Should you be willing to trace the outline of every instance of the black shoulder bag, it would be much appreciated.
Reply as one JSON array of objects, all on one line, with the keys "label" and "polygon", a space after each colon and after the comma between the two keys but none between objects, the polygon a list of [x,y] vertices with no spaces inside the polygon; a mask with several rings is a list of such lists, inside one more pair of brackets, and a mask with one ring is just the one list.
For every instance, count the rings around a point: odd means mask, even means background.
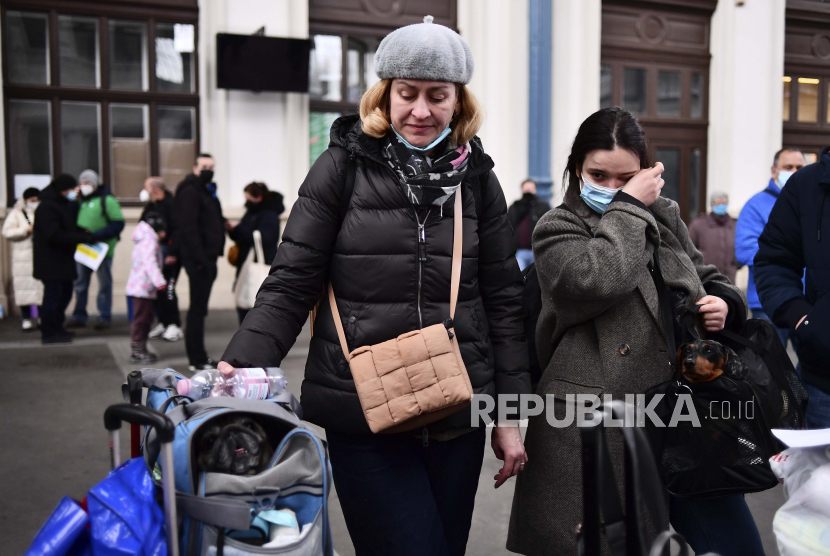
[{"label": "black shoulder bag", "polygon": [[[769,458],[783,448],[771,432],[773,428],[797,429],[802,427],[807,395],[772,325],[761,319],[749,319],[739,333],[723,330],[708,337],[732,349],[743,363],[746,373],[743,379],[726,373],[709,382],[692,384],[683,377],[675,358],[674,317],[669,299],[669,290],[663,279],[656,252],[652,273],[658,292],[661,314],[668,345],[669,363],[674,371],[672,379],[653,387],[646,392],[645,399],[647,405],[660,395],[653,411],[667,427],[658,427],[646,416],[646,425],[664,482],[669,493],[680,498],[700,499],[762,491],[773,487],[778,483],[769,466]],[[684,328],[696,339],[693,324],[698,312],[696,305],[679,318]],[[693,420],[681,419],[670,427],[673,415],[696,416]]]}]

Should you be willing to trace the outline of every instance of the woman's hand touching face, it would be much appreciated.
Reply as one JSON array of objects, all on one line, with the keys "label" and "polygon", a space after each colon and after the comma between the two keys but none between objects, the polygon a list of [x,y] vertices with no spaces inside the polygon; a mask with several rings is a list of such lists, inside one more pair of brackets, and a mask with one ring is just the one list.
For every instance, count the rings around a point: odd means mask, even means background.
[{"label": "woman's hand touching face", "polygon": [[653,168],[641,169],[638,155],[632,151],[622,148],[616,148],[612,150],[597,149],[587,153],[579,178],[610,189],[621,189],[636,198],[647,206],[651,205],[659,195],[665,182],[662,178],[663,166],[659,161]]}]

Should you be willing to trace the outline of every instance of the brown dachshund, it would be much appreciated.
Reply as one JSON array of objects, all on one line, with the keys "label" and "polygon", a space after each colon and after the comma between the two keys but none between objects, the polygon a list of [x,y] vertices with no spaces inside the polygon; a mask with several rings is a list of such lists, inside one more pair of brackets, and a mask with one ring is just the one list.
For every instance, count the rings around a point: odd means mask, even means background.
[{"label": "brown dachshund", "polygon": [[677,364],[687,382],[694,384],[709,382],[725,374],[741,379],[745,377],[748,370],[738,356],[731,348],[713,340],[699,340],[682,345],[677,352]]}]

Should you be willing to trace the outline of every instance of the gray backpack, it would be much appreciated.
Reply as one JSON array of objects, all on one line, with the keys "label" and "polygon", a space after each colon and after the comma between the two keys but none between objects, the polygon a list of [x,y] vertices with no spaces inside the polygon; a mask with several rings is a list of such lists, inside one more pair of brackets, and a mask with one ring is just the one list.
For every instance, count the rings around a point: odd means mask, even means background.
[{"label": "gray backpack", "polygon": [[[142,385],[148,389],[147,405],[164,413],[175,425],[175,437],[172,443],[177,504],[181,519],[179,538],[182,556],[246,556],[279,555],[283,556],[334,555],[328,513],[328,496],[331,489],[331,472],[325,442],[301,420],[301,411],[295,398],[289,392],[271,400],[251,400],[229,397],[212,397],[193,402],[176,392],[176,382],[184,377],[171,370],[142,369]],[[197,442],[202,432],[218,418],[225,419],[229,416],[241,416],[255,418],[267,432],[274,450],[270,463],[259,474],[241,475],[202,471],[198,465]],[[278,510],[291,510],[301,533],[298,538],[269,547],[267,535],[263,539],[262,524],[279,524],[272,516],[285,517],[285,513]],[[148,428],[144,438],[143,455],[155,478],[160,476],[159,442],[152,428]]]}]

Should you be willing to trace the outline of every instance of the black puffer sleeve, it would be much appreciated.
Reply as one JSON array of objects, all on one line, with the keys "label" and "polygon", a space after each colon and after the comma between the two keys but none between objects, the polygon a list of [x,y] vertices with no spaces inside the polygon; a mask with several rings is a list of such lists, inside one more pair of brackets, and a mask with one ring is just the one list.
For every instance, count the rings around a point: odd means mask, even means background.
[{"label": "black puffer sleeve", "polygon": [[318,298],[327,279],[329,262],[339,229],[339,207],[348,155],[344,148],[334,147],[324,152],[313,165],[299,191],[299,196],[292,208],[277,255],[272,265],[269,277],[265,280],[257,296],[255,304],[230,342],[221,359],[236,367],[278,366],[295,341]]},{"label": "black puffer sleeve", "polygon": [[528,346],[525,336],[523,316],[523,281],[513,247],[513,235],[508,219],[506,201],[500,184],[494,172],[490,171],[489,175],[482,178],[482,208],[478,231],[479,244],[478,278],[480,291],[489,325],[490,337],[493,346],[495,369],[496,394],[530,394],[531,390],[528,363]]}]

